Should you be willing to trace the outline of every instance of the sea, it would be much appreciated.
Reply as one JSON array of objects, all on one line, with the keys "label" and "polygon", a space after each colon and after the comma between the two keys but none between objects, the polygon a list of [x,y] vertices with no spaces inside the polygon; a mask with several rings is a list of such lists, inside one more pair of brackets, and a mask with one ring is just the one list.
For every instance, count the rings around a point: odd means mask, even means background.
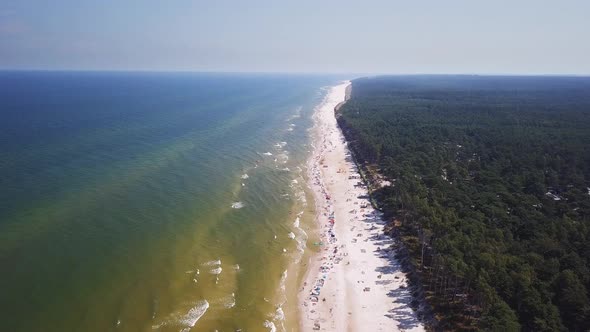
[{"label": "sea", "polygon": [[297,292],[305,270],[306,257],[314,252],[314,205],[306,184],[306,161],[311,151],[310,132],[314,108],[322,102],[328,87],[337,84],[343,77],[308,75],[206,73],[1,71],[0,76],[0,300],[0,331],[297,331]]}]

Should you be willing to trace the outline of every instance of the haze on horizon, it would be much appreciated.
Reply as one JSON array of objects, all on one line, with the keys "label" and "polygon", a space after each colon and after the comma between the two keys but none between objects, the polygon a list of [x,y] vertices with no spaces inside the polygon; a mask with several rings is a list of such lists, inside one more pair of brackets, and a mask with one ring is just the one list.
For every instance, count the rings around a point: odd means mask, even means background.
[{"label": "haze on horizon", "polygon": [[491,1],[487,2],[459,0],[439,1],[315,1],[309,0],[281,2],[263,0],[241,1],[206,1],[184,0],[171,2],[157,1],[89,1],[59,0],[50,2],[26,0],[5,0],[0,3],[0,69],[15,69],[225,71],[250,72],[401,73],[557,74],[590,75],[589,1]]}]

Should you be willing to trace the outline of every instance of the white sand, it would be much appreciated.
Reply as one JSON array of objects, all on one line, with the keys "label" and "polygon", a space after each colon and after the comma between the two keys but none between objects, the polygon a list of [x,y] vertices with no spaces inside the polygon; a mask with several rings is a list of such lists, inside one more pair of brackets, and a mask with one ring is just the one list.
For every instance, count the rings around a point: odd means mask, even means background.
[{"label": "white sand", "polygon": [[[410,307],[411,295],[406,283],[406,278],[389,247],[394,240],[383,234],[383,223],[378,212],[373,209],[367,198],[357,198],[368,193],[365,187],[354,186],[361,180],[335,119],[334,107],[344,100],[348,82],[332,88],[314,115],[315,124],[313,137],[314,151],[308,165],[310,180],[316,201],[317,217],[323,243],[320,253],[311,259],[308,272],[299,294],[301,313],[301,330],[306,331],[318,330],[323,331],[423,331],[424,327],[418,320],[415,313]],[[333,227],[329,221],[332,213],[335,221]]]}]

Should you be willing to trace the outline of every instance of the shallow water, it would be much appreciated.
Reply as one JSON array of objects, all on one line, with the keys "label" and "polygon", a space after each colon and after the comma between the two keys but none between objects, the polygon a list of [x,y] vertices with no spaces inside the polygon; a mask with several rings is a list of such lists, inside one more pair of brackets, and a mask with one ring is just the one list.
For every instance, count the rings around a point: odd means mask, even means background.
[{"label": "shallow water", "polygon": [[334,77],[304,76],[204,74],[33,72],[0,72],[0,263],[4,267],[0,279],[3,290],[0,300],[1,331],[116,331],[263,330],[291,330],[296,310],[287,301],[297,282],[291,265],[300,259],[307,234],[298,226],[310,209],[306,204],[303,179],[313,107],[321,101],[327,86],[338,82]]}]

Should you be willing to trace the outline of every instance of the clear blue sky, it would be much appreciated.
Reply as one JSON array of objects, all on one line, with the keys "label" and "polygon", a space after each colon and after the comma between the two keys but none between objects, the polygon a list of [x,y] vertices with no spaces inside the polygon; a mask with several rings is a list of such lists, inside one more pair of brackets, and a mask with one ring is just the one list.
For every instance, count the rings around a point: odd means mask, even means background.
[{"label": "clear blue sky", "polygon": [[551,74],[590,74],[590,1],[498,0],[432,0],[335,1],[327,0],[247,0],[239,1],[217,0],[171,0],[167,1],[83,0],[0,0],[0,69],[86,69],[299,72],[412,73]]}]

